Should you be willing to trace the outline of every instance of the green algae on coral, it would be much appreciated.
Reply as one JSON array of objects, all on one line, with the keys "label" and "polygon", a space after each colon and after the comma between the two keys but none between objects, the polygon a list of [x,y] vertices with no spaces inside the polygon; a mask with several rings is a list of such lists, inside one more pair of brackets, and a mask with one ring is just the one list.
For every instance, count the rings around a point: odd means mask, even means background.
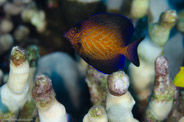
[{"label": "green algae on coral", "polygon": [[13,63],[17,66],[25,62],[26,60],[26,55],[24,50],[17,46],[18,47],[14,47],[12,50],[11,55],[11,59]]},{"label": "green algae on coral", "polygon": [[36,109],[36,105],[35,105],[34,101],[27,101],[24,105],[21,111],[20,112],[19,118],[22,119],[33,119],[33,114]]},{"label": "green algae on coral", "polygon": [[38,58],[39,58],[39,51],[37,47],[38,46],[32,45],[28,47],[26,51],[27,59],[29,63],[30,67],[36,67]]},{"label": "green algae on coral", "polygon": [[103,116],[105,113],[105,111],[103,107],[101,106],[95,106],[91,108],[89,112],[90,116],[95,118],[99,118]]},{"label": "green algae on coral", "polygon": [[4,122],[16,121],[16,118],[17,114],[12,112],[10,112],[6,113],[0,114],[0,120]]}]

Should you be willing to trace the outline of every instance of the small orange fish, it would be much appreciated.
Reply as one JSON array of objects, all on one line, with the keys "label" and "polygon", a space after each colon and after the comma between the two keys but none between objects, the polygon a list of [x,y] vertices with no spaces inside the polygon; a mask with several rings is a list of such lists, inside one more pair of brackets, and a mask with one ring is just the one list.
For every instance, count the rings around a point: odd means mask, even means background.
[{"label": "small orange fish", "polygon": [[134,65],[139,66],[139,61],[137,53],[137,47],[140,42],[143,38],[140,39],[128,45],[127,44],[130,40],[133,34],[134,28],[132,22],[127,18],[123,16],[116,14],[97,14],[88,18],[88,20],[84,21],[79,24],[76,25],[67,32],[65,33],[65,37],[70,40],[71,43],[74,48],[77,52],[87,63],[91,65],[96,69],[104,73],[110,74],[111,73],[124,68],[125,62],[125,57],[127,57]]}]

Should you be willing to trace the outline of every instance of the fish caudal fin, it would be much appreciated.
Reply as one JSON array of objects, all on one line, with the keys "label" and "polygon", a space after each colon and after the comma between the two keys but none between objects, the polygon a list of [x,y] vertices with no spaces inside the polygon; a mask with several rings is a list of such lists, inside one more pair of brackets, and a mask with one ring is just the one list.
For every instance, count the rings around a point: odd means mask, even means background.
[{"label": "fish caudal fin", "polygon": [[140,64],[137,52],[137,48],[139,44],[144,38],[143,36],[142,38],[141,38],[136,41],[121,49],[120,52],[124,55],[125,55],[126,58],[134,64],[134,65],[139,66]]}]

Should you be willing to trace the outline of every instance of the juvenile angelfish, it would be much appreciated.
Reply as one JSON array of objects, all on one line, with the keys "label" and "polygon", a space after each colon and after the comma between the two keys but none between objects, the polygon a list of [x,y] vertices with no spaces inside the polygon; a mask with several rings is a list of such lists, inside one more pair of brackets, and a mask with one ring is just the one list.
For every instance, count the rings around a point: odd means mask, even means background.
[{"label": "juvenile angelfish", "polygon": [[96,69],[104,73],[105,73],[109,74],[118,70],[122,70],[124,68],[125,62],[125,57],[133,63],[134,65],[139,66],[139,61],[137,53],[137,47],[140,42],[143,38],[140,39],[128,45],[127,44],[130,40],[133,34],[134,28],[132,22],[127,18],[123,16],[116,14],[97,14],[90,17],[86,20],[82,22],[79,24],[77,24],[67,32],[65,33],[65,37],[70,40],[71,43],[73,47],[77,52],[88,64],[93,66]]}]

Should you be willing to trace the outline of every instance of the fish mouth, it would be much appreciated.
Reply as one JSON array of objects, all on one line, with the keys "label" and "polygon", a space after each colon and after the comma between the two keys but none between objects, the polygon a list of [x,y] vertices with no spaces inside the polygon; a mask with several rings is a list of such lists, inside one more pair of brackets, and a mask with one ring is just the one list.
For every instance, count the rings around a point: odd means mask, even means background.
[{"label": "fish mouth", "polygon": [[64,35],[65,38],[70,41],[70,42],[73,46],[75,44],[73,40],[72,42],[72,39],[69,33],[70,32],[65,32]]},{"label": "fish mouth", "polygon": [[68,32],[65,32],[64,35],[65,38],[69,39]]},{"label": "fish mouth", "polygon": [[65,38],[71,42],[71,37],[70,37],[68,32],[65,32],[64,35]]}]

